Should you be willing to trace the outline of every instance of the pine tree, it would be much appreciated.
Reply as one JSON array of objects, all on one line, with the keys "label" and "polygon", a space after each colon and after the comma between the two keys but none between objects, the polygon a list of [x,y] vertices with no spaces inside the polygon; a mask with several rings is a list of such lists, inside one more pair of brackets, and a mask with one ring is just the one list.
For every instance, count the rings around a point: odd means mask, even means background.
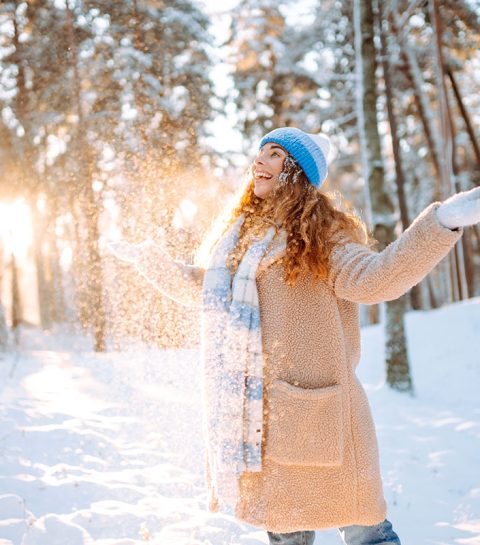
[{"label": "pine tree", "polygon": [[287,24],[286,17],[288,2],[256,1],[242,0],[234,11],[232,16],[231,35],[228,45],[232,52],[230,60],[233,66],[233,77],[235,88],[235,102],[238,112],[238,127],[244,135],[246,146],[250,148],[252,141],[275,127],[296,125],[315,132],[320,129],[320,119],[317,114],[321,99],[318,93],[319,84],[313,72],[305,66],[305,55],[309,50],[305,46],[307,34]]}]

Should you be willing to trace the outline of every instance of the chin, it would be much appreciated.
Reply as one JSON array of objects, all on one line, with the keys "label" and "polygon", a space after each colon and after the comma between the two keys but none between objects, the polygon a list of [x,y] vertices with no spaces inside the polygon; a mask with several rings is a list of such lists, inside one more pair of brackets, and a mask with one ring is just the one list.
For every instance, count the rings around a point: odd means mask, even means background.
[{"label": "chin", "polygon": [[264,199],[272,192],[272,188],[262,188],[254,187],[253,191],[255,195],[259,198]]},{"label": "chin", "polygon": [[253,191],[256,197],[257,196],[259,198],[264,199],[266,195],[261,191],[257,191],[255,190]]}]

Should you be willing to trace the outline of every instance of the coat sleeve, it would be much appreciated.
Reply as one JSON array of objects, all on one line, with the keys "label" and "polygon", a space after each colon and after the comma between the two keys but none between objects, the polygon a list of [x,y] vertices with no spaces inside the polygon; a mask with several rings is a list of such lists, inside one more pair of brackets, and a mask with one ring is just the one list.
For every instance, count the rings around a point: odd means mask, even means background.
[{"label": "coat sleeve", "polygon": [[437,219],[436,210],[442,202],[434,202],[425,208],[399,237],[380,252],[373,251],[364,245],[344,240],[335,247],[331,255],[328,282],[337,297],[357,303],[372,304],[396,299],[422,280],[448,253],[463,234],[463,227],[453,231],[443,226]]},{"label": "coat sleeve", "polygon": [[200,308],[204,269],[198,267],[185,264],[180,261],[175,260],[159,246],[152,244],[148,251],[139,257],[135,263],[136,268],[149,283],[150,283],[164,295],[183,306]]}]

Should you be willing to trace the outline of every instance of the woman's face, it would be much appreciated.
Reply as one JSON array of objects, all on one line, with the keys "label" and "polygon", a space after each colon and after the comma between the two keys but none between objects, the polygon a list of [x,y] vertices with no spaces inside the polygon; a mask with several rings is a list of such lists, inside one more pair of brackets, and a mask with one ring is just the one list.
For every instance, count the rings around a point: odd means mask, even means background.
[{"label": "woman's face", "polygon": [[254,161],[253,167],[254,185],[254,194],[258,197],[263,199],[267,197],[277,183],[279,174],[282,172],[284,160],[287,155],[286,149],[275,143],[271,142],[265,144],[259,151]]}]

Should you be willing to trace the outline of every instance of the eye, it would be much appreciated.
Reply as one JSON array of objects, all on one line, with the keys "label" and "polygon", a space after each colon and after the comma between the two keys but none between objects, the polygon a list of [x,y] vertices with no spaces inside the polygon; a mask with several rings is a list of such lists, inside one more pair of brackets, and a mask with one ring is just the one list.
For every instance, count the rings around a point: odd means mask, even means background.
[{"label": "eye", "polygon": [[271,155],[273,158],[274,155],[279,156],[281,156],[275,151],[274,152],[273,151]]}]

